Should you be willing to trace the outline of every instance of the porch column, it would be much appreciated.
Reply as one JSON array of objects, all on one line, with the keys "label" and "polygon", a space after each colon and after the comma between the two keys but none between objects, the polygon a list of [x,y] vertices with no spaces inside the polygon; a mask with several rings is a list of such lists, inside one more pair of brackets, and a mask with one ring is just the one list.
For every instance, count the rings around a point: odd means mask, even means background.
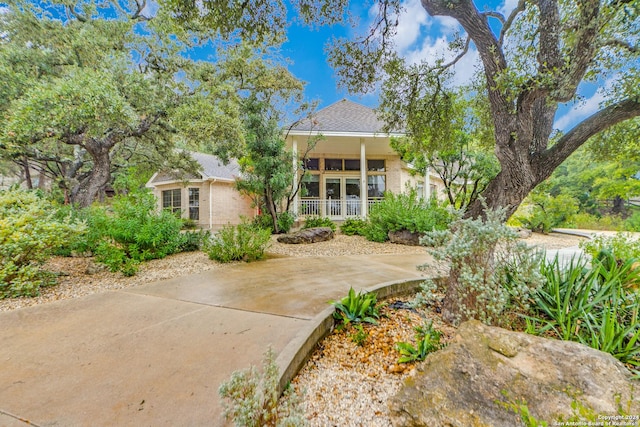
[{"label": "porch column", "polygon": [[430,168],[428,165],[426,168],[424,186],[424,196],[426,200],[430,200],[431,195],[430,182]]},{"label": "porch column", "polygon": [[214,195],[213,189],[213,185],[215,181],[216,180],[212,180],[210,181],[209,182],[209,229],[211,230],[213,227],[213,193]]},{"label": "porch column", "polygon": [[[298,148],[297,141],[296,137],[293,137],[292,142],[292,158],[293,174],[294,172],[293,179],[293,188],[296,189],[298,185],[298,166],[299,162],[298,157]],[[300,194],[296,193],[293,200],[293,212],[294,217],[298,217],[299,195]]]},{"label": "porch column", "polygon": [[360,179],[360,185],[361,217],[366,218],[368,214],[368,207],[367,174],[367,170],[366,151],[364,138],[360,138],[360,170],[361,174]]}]

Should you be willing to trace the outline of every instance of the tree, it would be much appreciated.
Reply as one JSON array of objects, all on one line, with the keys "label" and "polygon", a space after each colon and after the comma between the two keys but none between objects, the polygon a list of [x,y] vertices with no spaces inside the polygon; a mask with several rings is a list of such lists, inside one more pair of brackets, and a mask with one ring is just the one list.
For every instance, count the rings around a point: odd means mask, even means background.
[{"label": "tree", "polygon": [[213,35],[197,28],[188,31],[178,27],[162,9],[152,15],[146,10],[146,1],[46,4],[12,1],[9,11],[0,15],[0,80],[4,81],[0,103],[0,156],[20,165],[26,173],[32,168],[47,174],[62,188],[70,202],[86,207],[111,183],[116,172],[138,166],[173,169],[179,166],[191,172],[197,167],[179,147],[205,148],[226,158],[242,154],[243,138],[240,104],[247,93],[265,86],[271,88],[289,84],[291,76],[283,67],[262,59],[268,55],[258,48],[223,46],[218,51],[217,64],[188,59],[187,51]]},{"label": "tree", "polygon": [[[483,112],[477,99],[465,100],[461,94],[442,91],[440,94],[442,107],[439,114],[430,114],[425,117],[414,117],[410,124],[412,137],[392,138],[391,144],[395,151],[399,153],[404,160],[412,164],[416,171],[424,175],[428,168],[436,172],[443,182],[449,203],[458,209],[464,210],[473,203],[500,170],[494,155],[487,148],[487,138],[482,125],[481,116]],[[436,108],[432,104],[424,108]]]},{"label": "tree", "polygon": [[[481,60],[495,141],[495,153],[502,169],[482,193],[488,208],[505,207],[509,217],[528,193],[551,174],[568,156],[593,136],[618,124],[640,115],[638,59],[640,49],[638,45],[640,5],[637,0],[580,0],[575,2],[551,0],[520,1],[508,17],[496,11],[480,11],[471,0],[422,0],[422,6],[432,16],[446,16],[458,22],[466,34],[450,46],[457,55],[452,61],[440,60],[435,66],[427,63],[409,64],[395,52],[393,37],[397,32],[402,5],[400,0],[379,0],[377,4],[377,16],[360,38],[336,41],[330,59],[342,81],[351,91],[362,92],[377,89],[380,83],[396,80],[399,84],[387,85],[392,102],[381,106],[391,129],[408,118],[431,113],[425,106],[439,105],[430,94],[438,94],[438,88],[444,86],[449,69],[474,45]],[[287,6],[282,2],[256,0],[231,5],[216,1],[200,3],[184,0],[166,0],[183,18],[205,22],[217,31],[239,30],[237,34],[259,37],[269,19],[275,17],[286,23]],[[555,116],[559,105],[579,99],[578,88],[583,81],[596,82],[611,75],[615,82],[600,110],[558,137],[553,138]],[[343,21],[350,3],[340,0],[299,0],[293,3],[304,21],[319,24],[330,24]],[[466,212],[471,217],[481,216],[483,204],[476,200]]]},{"label": "tree", "polygon": [[[280,220],[281,216],[289,213],[291,204],[301,189],[306,170],[304,167],[309,153],[315,146],[316,139],[310,139],[306,149],[297,165],[293,165],[293,153],[286,149],[285,134],[279,124],[282,118],[282,114],[269,97],[261,101],[254,95],[245,100],[244,107],[246,154],[240,160],[242,178],[236,182],[237,188],[242,192],[254,197],[255,203],[266,210],[271,218],[273,234],[281,233]],[[302,173],[294,186],[294,176],[301,169]]]}]

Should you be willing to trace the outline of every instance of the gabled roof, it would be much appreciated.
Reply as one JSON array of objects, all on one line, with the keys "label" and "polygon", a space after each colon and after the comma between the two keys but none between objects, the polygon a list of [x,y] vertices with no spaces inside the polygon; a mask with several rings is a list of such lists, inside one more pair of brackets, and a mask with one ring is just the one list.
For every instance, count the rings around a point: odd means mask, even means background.
[{"label": "gabled roof", "polygon": [[151,186],[156,183],[176,181],[183,179],[201,179],[203,180],[214,179],[226,181],[233,181],[241,175],[239,163],[234,159],[230,159],[229,163],[225,165],[220,158],[213,155],[199,152],[189,152],[190,156],[202,167],[198,177],[191,174],[183,177],[178,177],[174,174],[169,172],[158,172],[148,181],[147,186]]},{"label": "gabled roof", "polygon": [[195,152],[190,152],[192,158],[200,164],[202,168],[202,172],[201,172],[203,179],[214,178],[232,180],[240,176],[240,167],[238,163],[235,159],[230,159],[229,163],[225,165],[222,160],[215,156],[210,154]]},{"label": "gabled roof", "polygon": [[343,99],[320,110],[311,117],[303,120],[298,123],[291,128],[292,133],[301,132],[336,133],[350,133],[373,134],[384,133],[382,130],[385,124],[377,118],[375,111],[373,109],[346,99]]}]

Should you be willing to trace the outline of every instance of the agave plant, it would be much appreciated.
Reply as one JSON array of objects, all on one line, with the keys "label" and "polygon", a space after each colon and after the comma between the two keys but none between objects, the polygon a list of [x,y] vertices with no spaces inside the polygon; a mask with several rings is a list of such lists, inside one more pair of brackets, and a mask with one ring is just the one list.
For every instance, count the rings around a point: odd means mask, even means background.
[{"label": "agave plant", "polygon": [[340,300],[329,302],[337,309],[334,313],[334,318],[342,321],[346,325],[352,322],[355,323],[364,322],[373,324],[377,324],[377,319],[379,319],[379,308],[377,304],[377,298],[376,294],[363,291],[356,294],[353,288],[350,288],[348,295]]}]

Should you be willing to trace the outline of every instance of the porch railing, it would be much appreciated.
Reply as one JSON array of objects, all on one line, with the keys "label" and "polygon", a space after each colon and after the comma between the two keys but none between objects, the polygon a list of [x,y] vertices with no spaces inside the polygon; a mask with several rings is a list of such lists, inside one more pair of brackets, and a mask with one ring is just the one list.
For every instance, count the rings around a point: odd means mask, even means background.
[{"label": "porch railing", "polygon": [[[355,198],[353,199],[299,199],[298,212],[299,216],[316,216],[342,218],[363,216],[361,209],[361,203],[360,199]],[[367,199],[368,210],[381,199]]]}]

